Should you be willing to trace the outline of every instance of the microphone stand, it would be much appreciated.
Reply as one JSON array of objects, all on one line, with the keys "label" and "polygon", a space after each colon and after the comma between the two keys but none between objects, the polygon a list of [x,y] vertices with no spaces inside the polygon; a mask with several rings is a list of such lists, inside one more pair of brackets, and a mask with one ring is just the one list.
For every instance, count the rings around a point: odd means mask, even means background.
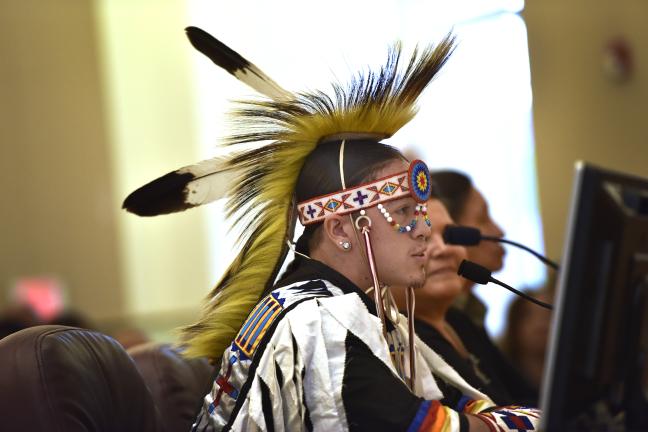
[{"label": "microphone stand", "polygon": [[525,293],[518,290],[496,279],[491,276],[491,271],[480,265],[471,261],[463,259],[457,271],[457,274],[473,282],[484,285],[490,282],[497,284],[520,296],[533,303],[551,310],[553,309],[552,305],[545,303],[534,298]]},{"label": "microphone stand", "polygon": [[527,300],[550,310],[553,310],[553,306],[549,304],[536,299],[523,292],[516,289],[490,276],[489,281],[499,285],[524,298]]}]

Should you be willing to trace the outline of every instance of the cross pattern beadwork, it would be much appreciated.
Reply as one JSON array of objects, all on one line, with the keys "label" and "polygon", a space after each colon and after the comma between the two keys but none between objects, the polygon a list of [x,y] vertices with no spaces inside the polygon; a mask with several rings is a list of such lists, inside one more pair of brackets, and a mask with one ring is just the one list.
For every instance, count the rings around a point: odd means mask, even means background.
[{"label": "cross pattern beadwork", "polygon": [[368,198],[368,195],[363,194],[361,190],[360,190],[356,192],[356,197],[352,200],[356,202],[360,205],[363,205],[365,200]]},{"label": "cross pattern beadwork", "polygon": [[237,399],[239,392],[229,381],[230,376],[232,371],[232,366],[237,360],[235,356],[233,356],[228,363],[227,371],[225,375],[219,374],[215,382],[218,385],[213,387],[212,394],[213,400],[209,406],[209,412],[211,415],[219,404],[223,394],[226,394],[232,398]]},{"label": "cross pattern beadwork", "polygon": [[306,225],[322,221],[327,216],[331,214],[343,215],[373,206],[379,203],[404,197],[410,196],[410,189],[407,182],[407,173],[404,172],[341,191],[325,196],[316,197],[310,200],[298,204],[298,212],[301,223]]}]

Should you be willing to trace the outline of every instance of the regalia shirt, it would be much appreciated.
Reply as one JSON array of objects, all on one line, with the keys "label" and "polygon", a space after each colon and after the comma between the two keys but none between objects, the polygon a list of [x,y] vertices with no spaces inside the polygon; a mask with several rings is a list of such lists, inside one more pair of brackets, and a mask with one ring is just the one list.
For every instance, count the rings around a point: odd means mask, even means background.
[{"label": "regalia shirt", "polygon": [[488,397],[470,386],[432,350],[418,340],[416,353],[417,376],[413,392],[406,385],[408,371],[398,365],[409,364],[407,342],[403,335],[406,324],[390,325],[385,338],[373,303],[368,296],[341,274],[315,260],[303,260],[297,270],[283,280],[257,304],[222,357],[221,368],[210,393],[205,396],[202,409],[193,427],[193,431],[239,430],[246,431],[416,431],[423,430],[456,431],[467,430],[466,413],[479,412],[494,405]]}]

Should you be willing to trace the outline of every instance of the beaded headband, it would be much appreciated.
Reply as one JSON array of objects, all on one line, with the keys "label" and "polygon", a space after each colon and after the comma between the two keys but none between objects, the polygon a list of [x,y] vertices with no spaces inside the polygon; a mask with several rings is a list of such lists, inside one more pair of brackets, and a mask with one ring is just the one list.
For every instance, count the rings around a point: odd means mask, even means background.
[{"label": "beaded headband", "polygon": [[313,198],[302,202],[297,205],[299,218],[302,225],[309,225],[323,221],[328,216],[334,214],[343,215],[375,206],[382,203],[405,197],[411,196],[418,203],[426,203],[431,193],[431,182],[429,170],[425,163],[419,159],[411,162],[408,170],[370,182],[325,195]]}]

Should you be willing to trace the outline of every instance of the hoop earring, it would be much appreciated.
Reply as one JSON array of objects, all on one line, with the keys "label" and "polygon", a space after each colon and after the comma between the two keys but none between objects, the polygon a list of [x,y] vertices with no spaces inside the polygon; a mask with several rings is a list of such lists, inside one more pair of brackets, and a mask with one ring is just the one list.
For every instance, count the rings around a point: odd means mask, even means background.
[{"label": "hoop earring", "polygon": [[346,241],[340,241],[339,243],[344,250],[347,251],[351,249],[351,244],[350,242],[345,240]]}]

